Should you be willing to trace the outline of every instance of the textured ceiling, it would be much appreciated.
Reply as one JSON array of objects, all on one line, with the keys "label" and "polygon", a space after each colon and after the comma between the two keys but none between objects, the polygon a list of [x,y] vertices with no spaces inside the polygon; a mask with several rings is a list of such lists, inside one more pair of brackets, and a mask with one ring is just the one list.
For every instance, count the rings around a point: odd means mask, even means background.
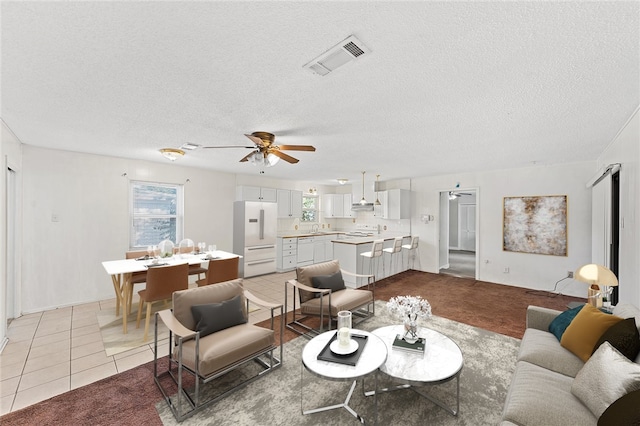
[{"label": "textured ceiling", "polygon": [[[23,144],[164,162],[157,150],[190,142],[203,145],[248,145],[243,133],[271,131],[279,144],[314,144],[317,152],[290,153],[301,160],[296,166],[282,162],[264,172],[271,177],[333,183],[340,176],[359,182],[361,170],[388,179],[592,160],[610,143],[639,104],[640,3],[634,2],[313,2],[11,2],[1,2],[1,115]],[[359,38],[372,52],[322,78],[302,68],[304,64],[352,34]],[[237,173],[259,173],[255,166],[237,161],[250,152],[244,148],[189,151],[179,164]]]}]

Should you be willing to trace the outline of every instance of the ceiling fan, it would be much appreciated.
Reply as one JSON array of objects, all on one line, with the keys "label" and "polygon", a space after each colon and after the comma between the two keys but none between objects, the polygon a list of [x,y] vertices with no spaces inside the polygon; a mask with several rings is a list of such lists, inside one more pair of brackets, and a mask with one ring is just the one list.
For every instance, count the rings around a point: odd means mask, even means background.
[{"label": "ceiling fan", "polygon": [[274,145],[275,136],[271,133],[267,132],[258,131],[250,134],[244,134],[255,144],[252,146],[243,146],[239,145],[223,146],[203,146],[202,148],[212,149],[217,148],[245,148],[252,149],[252,152],[242,158],[240,162],[250,161],[256,165],[262,165],[268,167],[275,165],[281,159],[293,164],[299,162],[299,160],[281,151],[315,151],[315,147],[308,145]]},{"label": "ceiling fan", "polygon": [[474,195],[470,193],[458,192],[450,191],[449,190],[448,195],[449,200],[453,200],[460,197],[464,195],[469,196]]}]

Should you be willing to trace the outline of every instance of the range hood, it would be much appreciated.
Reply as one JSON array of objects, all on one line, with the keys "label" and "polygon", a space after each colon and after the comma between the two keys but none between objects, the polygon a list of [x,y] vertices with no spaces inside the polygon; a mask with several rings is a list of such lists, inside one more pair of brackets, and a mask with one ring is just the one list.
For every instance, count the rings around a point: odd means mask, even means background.
[{"label": "range hood", "polygon": [[367,203],[363,204],[357,203],[353,203],[352,206],[351,210],[354,211],[374,211],[374,204],[372,203]]}]

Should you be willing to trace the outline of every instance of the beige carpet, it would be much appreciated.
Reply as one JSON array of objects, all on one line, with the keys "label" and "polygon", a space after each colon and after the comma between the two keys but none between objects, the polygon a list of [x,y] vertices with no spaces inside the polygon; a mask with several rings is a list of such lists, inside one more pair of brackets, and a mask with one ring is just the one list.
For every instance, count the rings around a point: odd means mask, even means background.
[{"label": "beige carpet", "polygon": [[[100,329],[105,350],[107,356],[112,356],[145,345],[153,344],[154,338],[154,314],[158,311],[171,307],[162,303],[155,303],[152,307],[152,315],[150,321],[147,341],[143,341],[144,331],[144,324],[146,313],[146,308],[144,309],[140,324],[140,328],[136,328],[137,309],[138,305],[137,302],[133,304],[131,313],[128,317],[127,330],[127,334],[123,334],[122,325],[122,315],[116,317],[114,310],[106,311],[101,311],[97,313],[97,318]],[[162,321],[159,321],[158,332],[158,336],[159,340],[167,339],[169,334],[168,330]],[[249,313],[259,310],[258,306],[249,303]]]}]

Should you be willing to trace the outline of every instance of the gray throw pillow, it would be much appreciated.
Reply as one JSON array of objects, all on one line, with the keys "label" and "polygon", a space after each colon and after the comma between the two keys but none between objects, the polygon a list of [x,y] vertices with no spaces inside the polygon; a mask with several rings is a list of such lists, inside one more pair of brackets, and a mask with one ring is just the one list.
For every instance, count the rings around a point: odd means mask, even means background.
[{"label": "gray throw pillow", "polygon": [[311,278],[313,287],[321,289],[329,289],[333,292],[341,290],[346,288],[342,276],[341,271],[337,271],[336,273],[329,275],[315,276]]},{"label": "gray throw pillow", "polygon": [[195,305],[191,306],[191,311],[196,324],[195,331],[200,331],[200,337],[237,325],[246,323],[247,319],[244,314],[242,307],[242,299],[239,294],[231,299],[218,303]]}]

